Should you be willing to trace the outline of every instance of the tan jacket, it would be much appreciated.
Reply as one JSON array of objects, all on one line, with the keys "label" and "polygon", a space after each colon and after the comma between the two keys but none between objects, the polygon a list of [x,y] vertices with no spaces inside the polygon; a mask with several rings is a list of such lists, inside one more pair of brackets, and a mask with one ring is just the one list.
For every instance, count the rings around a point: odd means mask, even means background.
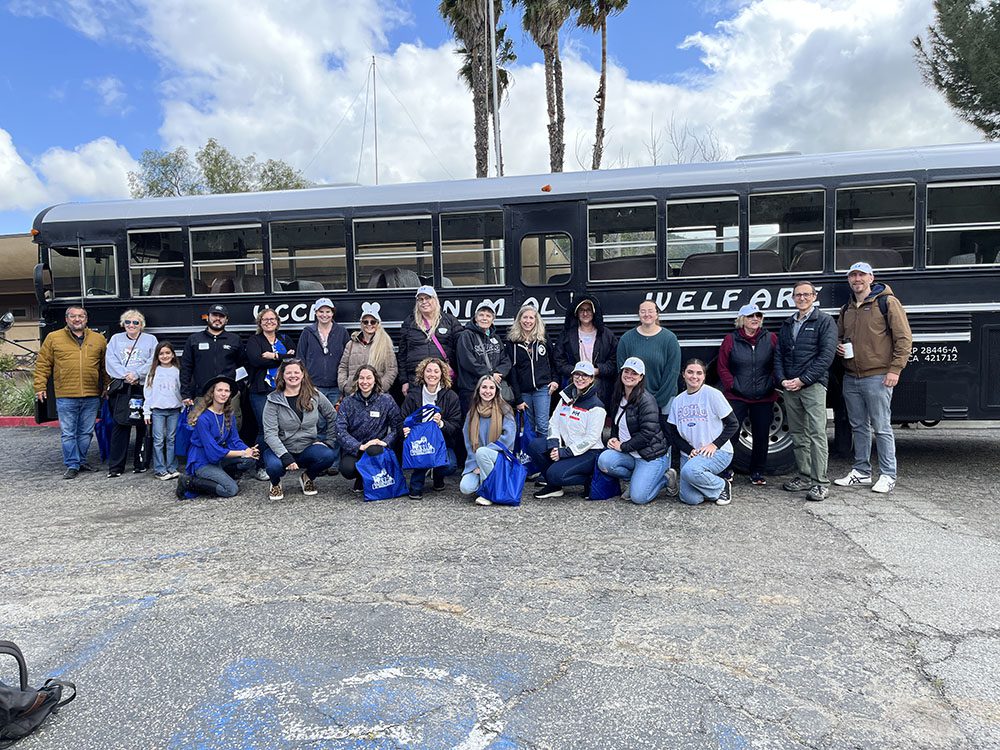
[{"label": "tan jacket", "polygon": [[99,396],[108,382],[105,370],[105,357],[107,342],[103,335],[85,327],[82,343],[75,337],[67,326],[48,335],[42,343],[36,362],[34,374],[34,389],[36,393],[46,389],[48,377],[53,376],[56,398]]},{"label": "tan jacket", "polygon": [[[905,310],[888,285],[877,283],[872,286],[872,293],[859,304],[852,297],[837,323],[840,341],[849,338],[853,344],[854,358],[844,361],[845,372],[856,377],[883,375],[889,372],[899,374],[908,362],[912,346],[912,335]],[[877,301],[879,296],[886,296],[890,332]]]},{"label": "tan jacket", "polygon": [[[344,396],[354,393],[353,377],[360,367],[369,363],[369,358],[371,347],[360,341],[360,331],[353,332],[345,348],[339,365],[337,382]],[[398,371],[395,353],[390,352],[390,357],[378,373],[383,392],[388,392],[397,377]]]}]

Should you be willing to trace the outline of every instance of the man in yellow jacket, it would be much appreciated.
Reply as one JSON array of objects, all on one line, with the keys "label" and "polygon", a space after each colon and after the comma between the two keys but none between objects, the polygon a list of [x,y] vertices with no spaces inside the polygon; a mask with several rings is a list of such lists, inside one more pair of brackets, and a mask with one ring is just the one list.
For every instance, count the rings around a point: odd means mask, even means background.
[{"label": "man in yellow jacket", "polygon": [[103,336],[87,327],[88,315],[82,306],[71,306],[66,313],[67,327],[47,335],[39,351],[34,372],[34,389],[39,402],[46,399],[48,378],[52,375],[60,424],[63,457],[66,468],[64,479],[73,479],[81,471],[93,471],[86,458],[93,435],[102,390],[107,381],[104,364],[107,342]]}]

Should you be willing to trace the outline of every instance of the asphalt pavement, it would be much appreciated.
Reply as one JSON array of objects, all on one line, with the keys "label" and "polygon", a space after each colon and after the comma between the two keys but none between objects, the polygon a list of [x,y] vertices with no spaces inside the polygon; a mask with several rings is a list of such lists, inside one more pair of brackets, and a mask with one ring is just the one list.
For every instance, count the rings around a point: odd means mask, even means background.
[{"label": "asphalt pavement", "polygon": [[[80,696],[17,749],[221,748],[722,748],[1000,748],[1000,502],[997,477],[998,427],[989,425],[897,430],[900,480],[892,495],[834,488],[828,501],[816,504],[782,491],[777,478],[758,488],[738,477],[732,505],[688,508],[663,496],[646,508],[620,501],[587,502],[578,497],[525,501],[520,508],[479,507],[458,495],[454,478],[445,493],[364,504],[342,478],[321,478],[317,497],[305,497],[288,481],[284,501],[267,500],[265,483],[247,479],[238,497],[177,502],[172,487],[145,474],[108,479],[103,472],[62,480],[57,431],[45,428],[0,429],[0,637],[17,641],[28,656],[33,683],[54,675],[77,682]],[[11,665],[0,663],[0,680],[13,681]],[[846,473],[847,461],[834,460],[831,475]]]}]

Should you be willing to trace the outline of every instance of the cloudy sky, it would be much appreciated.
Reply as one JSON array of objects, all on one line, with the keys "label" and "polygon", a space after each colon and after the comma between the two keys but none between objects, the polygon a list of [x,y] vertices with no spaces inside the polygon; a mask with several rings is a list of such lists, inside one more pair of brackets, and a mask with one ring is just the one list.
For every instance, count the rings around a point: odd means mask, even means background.
[{"label": "cloudy sky", "polygon": [[[235,152],[285,160],[316,182],[373,182],[371,107],[366,108],[366,84],[373,54],[378,68],[379,181],[384,182],[474,177],[471,98],[456,75],[460,59],[431,0],[0,0],[0,234],[28,231],[35,212],[52,203],[128,196],[126,175],[144,149],[197,148],[212,136]],[[725,154],[794,150],[807,153],[980,140],[977,132],[953,116],[941,97],[921,84],[909,41],[933,20],[930,0],[633,0],[626,12],[609,23],[610,75],[605,166],[633,166],[674,160],[666,134],[671,122],[698,134],[714,132]],[[509,96],[500,111],[507,174],[540,173],[549,168],[541,56],[521,29],[518,12],[504,13],[518,55]],[[561,40],[565,66],[567,171],[589,166],[600,44],[594,34],[567,25]]]}]

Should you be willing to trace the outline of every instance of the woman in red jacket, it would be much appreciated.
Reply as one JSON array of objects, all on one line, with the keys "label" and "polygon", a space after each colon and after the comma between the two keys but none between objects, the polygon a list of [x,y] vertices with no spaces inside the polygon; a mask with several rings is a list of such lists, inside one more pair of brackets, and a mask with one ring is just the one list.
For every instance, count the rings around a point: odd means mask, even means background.
[{"label": "woman in red jacket", "polygon": [[717,368],[723,391],[740,425],[749,415],[751,425],[752,447],[750,465],[750,482],[755,485],[766,485],[765,472],[769,443],[769,435],[773,412],[773,405],[778,396],[775,386],[773,360],[777,342],[777,335],[763,328],[763,313],[755,303],[742,306],[735,322],[736,330],[725,337],[720,347],[717,362]]}]

